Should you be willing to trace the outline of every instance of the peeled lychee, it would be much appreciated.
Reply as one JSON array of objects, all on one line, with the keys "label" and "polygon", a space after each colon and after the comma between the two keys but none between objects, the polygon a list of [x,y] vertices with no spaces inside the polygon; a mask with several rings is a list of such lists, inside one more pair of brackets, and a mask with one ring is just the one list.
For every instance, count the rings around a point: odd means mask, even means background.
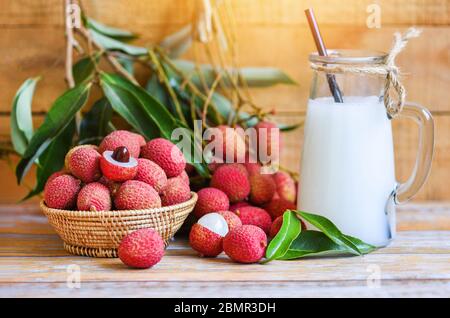
[{"label": "peeled lychee", "polygon": [[134,179],[137,180],[142,181],[154,187],[157,192],[160,192],[167,182],[167,176],[162,168],[152,161],[144,158],[138,158],[138,168],[137,173]]},{"label": "peeled lychee", "polygon": [[138,162],[136,158],[131,157],[126,147],[119,147],[112,151],[104,151],[101,157],[100,162],[101,171],[105,177],[112,181],[117,181],[121,182],[133,179],[136,175],[138,171]]},{"label": "peeled lychee", "polygon": [[263,207],[272,217],[272,219],[276,219],[279,216],[283,215],[283,213],[287,210],[294,210],[296,209],[296,205],[294,203],[281,198],[273,198],[270,202],[263,206]]},{"label": "peeled lychee", "polygon": [[80,191],[77,198],[77,206],[78,210],[87,211],[107,211],[111,210],[111,198],[109,188],[99,182],[94,182],[85,185]]},{"label": "peeled lychee", "polygon": [[148,142],[142,149],[142,157],[153,161],[161,167],[165,172],[168,178],[175,177],[181,174],[181,172],[185,169],[186,165],[186,161],[183,154],[178,147],[168,140],[163,138],[157,138]]},{"label": "peeled lychee", "polygon": [[99,146],[99,153],[102,154],[106,151],[113,151],[119,147],[125,147],[129,150],[131,157],[138,158],[140,154],[140,150],[143,137],[137,134],[124,130],[116,130],[105,137]]},{"label": "peeled lychee", "polygon": [[250,175],[249,179],[251,188],[249,200],[256,205],[260,205],[270,201],[275,193],[276,187],[275,183],[271,175],[261,174],[255,174]]},{"label": "peeled lychee", "polygon": [[128,266],[136,268],[148,268],[158,263],[162,258],[164,254],[164,242],[159,233],[152,229],[148,228],[145,228],[134,231],[123,238],[118,248],[118,255],[121,261]]},{"label": "peeled lychee", "polygon": [[238,209],[234,212],[241,220],[243,225],[254,225],[260,227],[265,233],[269,233],[272,222],[271,216],[268,212],[261,208],[250,206],[242,207]]},{"label": "peeled lychee", "polygon": [[66,154],[65,161],[65,167],[71,174],[79,179],[85,183],[88,183],[96,181],[101,177],[100,164],[100,160],[101,156],[97,149],[97,147],[93,145],[81,145],[73,148]]},{"label": "peeled lychee", "polygon": [[197,192],[198,198],[196,205],[193,212],[195,216],[199,218],[208,213],[213,212],[228,210],[229,208],[229,200],[226,194],[222,191],[216,188],[208,187],[209,188],[204,188]]},{"label": "peeled lychee", "polygon": [[230,211],[218,211],[217,213],[224,217],[224,218],[227,223],[229,230],[231,230],[237,227],[242,225],[242,222],[238,216],[234,213]]},{"label": "peeled lychee", "polygon": [[162,204],[164,206],[168,206],[173,205],[187,201],[191,198],[190,188],[188,184],[183,180],[179,178],[169,178],[166,184],[163,188],[160,193]]},{"label": "peeled lychee", "polygon": [[[283,221],[283,217],[282,215],[278,217],[273,221],[273,222],[270,229],[270,237],[275,237],[281,228]],[[301,224],[302,231],[303,231],[307,229],[306,224],[302,221],[304,220],[300,220]]]},{"label": "peeled lychee", "polygon": [[296,196],[296,189],[295,182],[289,174],[285,172],[281,171],[279,171],[272,176],[274,181],[275,181],[276,187],[276,191],[279,197],[291,202],[295,202]]},{"label": "peeled lychee", "polygon": [[80,190],[81,186],[81,181],[70,175],[65,174],[56,177],[50,180],[46,183],[45,188],[44,199],[47,206],[51,208],[60,209],[69,209],[73,208],[76,204],[77,196]]},{"label": "peeled lychee", "polygon": [[242,207],[249,206],[251,205],[249,203],[245,201],[243,201],[235,203],[230,206],[229,211],[235,212],[238,209]]},{"label": "peeled lychee", "polygon": [[[258,153],[261,157],[261,151],[269,156],[273,158],[279,158],[281,147],[281,135],[278,127],[275,123],[267,121],[261,121],[254,127],[257,132],[257,137]],[[263,157],[263,161],[267,161]]]},{"label": "peeled lychee", "polygon": [[157,208],[161,207],[161,200],[156,190],[145,182],[134,180],[130,180],[123,183],[119,189],[116,195],[114,200],[115,206],[118,210],[135,210],[144,209]]},{"label": "peeled lychee", "polygon": [[226,164],[219,167],[215,172],[212,177],[211,181],[210,186],[221,190],[226,193],[229,199],[232,203],[244,200],[248,196],[250,192],[250,183],[248,178],[248,174],[244,166],[240,164]]},{"label": "peeled lychee", "polygon": [[209,213],[200,218],[197,223],[192,226],[189,236],[189,240],[191,247],[203,256],[214,257],[218,255],[223,251],[222,244],[223,237],[229,232],[227,223],[223,216],[217,213]]},{"label": "peeled lychee", "polygon": [[241,263],[256,263],[264,257],[267,244],[267,237],[264,231],[259,227],[252,225],[243,225],[230,231],[223,240],[223,247],[224,251],[233,261]]}]

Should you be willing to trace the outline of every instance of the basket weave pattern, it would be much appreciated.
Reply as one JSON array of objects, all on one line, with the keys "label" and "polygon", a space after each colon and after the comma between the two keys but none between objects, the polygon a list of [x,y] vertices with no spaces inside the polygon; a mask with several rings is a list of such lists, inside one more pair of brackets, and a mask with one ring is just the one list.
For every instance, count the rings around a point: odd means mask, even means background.
[{"label": "basket weave pattern", "polygon": [[95,257],[117,257],[117,249],[123,237],[129,233],[138,229],[147,228],[153,228],[159,233],[167,245],[169,240],[178,230],[194,207],[197,200],[197,194],[192,192],[191,199],[185,202],[176,205],[165,207],[141,210],[99,211],[74,211],[54,209],[47,207],[44,201],[41,201],[40,206],[52,226],[64,242],[64,248],[72,254]]}]

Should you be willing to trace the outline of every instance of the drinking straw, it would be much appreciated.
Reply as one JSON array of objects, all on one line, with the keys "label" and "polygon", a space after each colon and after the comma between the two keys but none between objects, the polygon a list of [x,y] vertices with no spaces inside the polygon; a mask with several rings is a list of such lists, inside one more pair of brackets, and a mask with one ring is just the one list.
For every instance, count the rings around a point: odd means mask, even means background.
[{"label": "drinking straw", "polygon": [[[309,25],[311,31],[319,54],[321,56],[328,56],[326,48],[322,37],[320,31],[318,24],[315,17],[313,9],[310,8],[305,10],[305,12]],[[330,90],[336,103],[343,103],[342,94],[336,80],[335,76],[331,74],[326,74],[327,79]]]}]

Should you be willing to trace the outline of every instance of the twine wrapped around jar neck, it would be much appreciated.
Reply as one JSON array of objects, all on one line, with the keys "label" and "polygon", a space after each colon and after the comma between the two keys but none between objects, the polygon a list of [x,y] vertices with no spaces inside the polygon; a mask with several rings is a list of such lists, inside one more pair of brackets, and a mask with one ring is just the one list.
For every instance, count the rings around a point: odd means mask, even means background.
[{"label": "twine wrapped around jar neck", "polygon": [[405,101],[406,93],[404,86],[400,81],[400,74],[399,69],[395,64],[395,57],[403,50],[410,39],[417,37],[421,34],[421,30],[411,27],[402,36],[398,31],[394,35],[394,43],[389,53],[382,64],[361,66],[351,65],[340,65],[311,63],[311,69],[318,71],[322,71],[328,73],[343,73],[366,74],[386,75],[384,91],[384,103],[388,114],[391,118],[396,116],[402,109]]}]

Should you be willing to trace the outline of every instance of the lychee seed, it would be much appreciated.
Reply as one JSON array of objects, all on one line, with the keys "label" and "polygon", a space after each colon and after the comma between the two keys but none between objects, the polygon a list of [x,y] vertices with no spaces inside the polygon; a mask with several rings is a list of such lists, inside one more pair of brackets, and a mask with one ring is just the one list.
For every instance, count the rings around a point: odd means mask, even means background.
[{"label": "lychee seed", "polygon": [[123,146],[120,146],[115,149],[111,157],[115,160],[119,162],[126,163],[130,161],[130,154],[127,148]]}]

